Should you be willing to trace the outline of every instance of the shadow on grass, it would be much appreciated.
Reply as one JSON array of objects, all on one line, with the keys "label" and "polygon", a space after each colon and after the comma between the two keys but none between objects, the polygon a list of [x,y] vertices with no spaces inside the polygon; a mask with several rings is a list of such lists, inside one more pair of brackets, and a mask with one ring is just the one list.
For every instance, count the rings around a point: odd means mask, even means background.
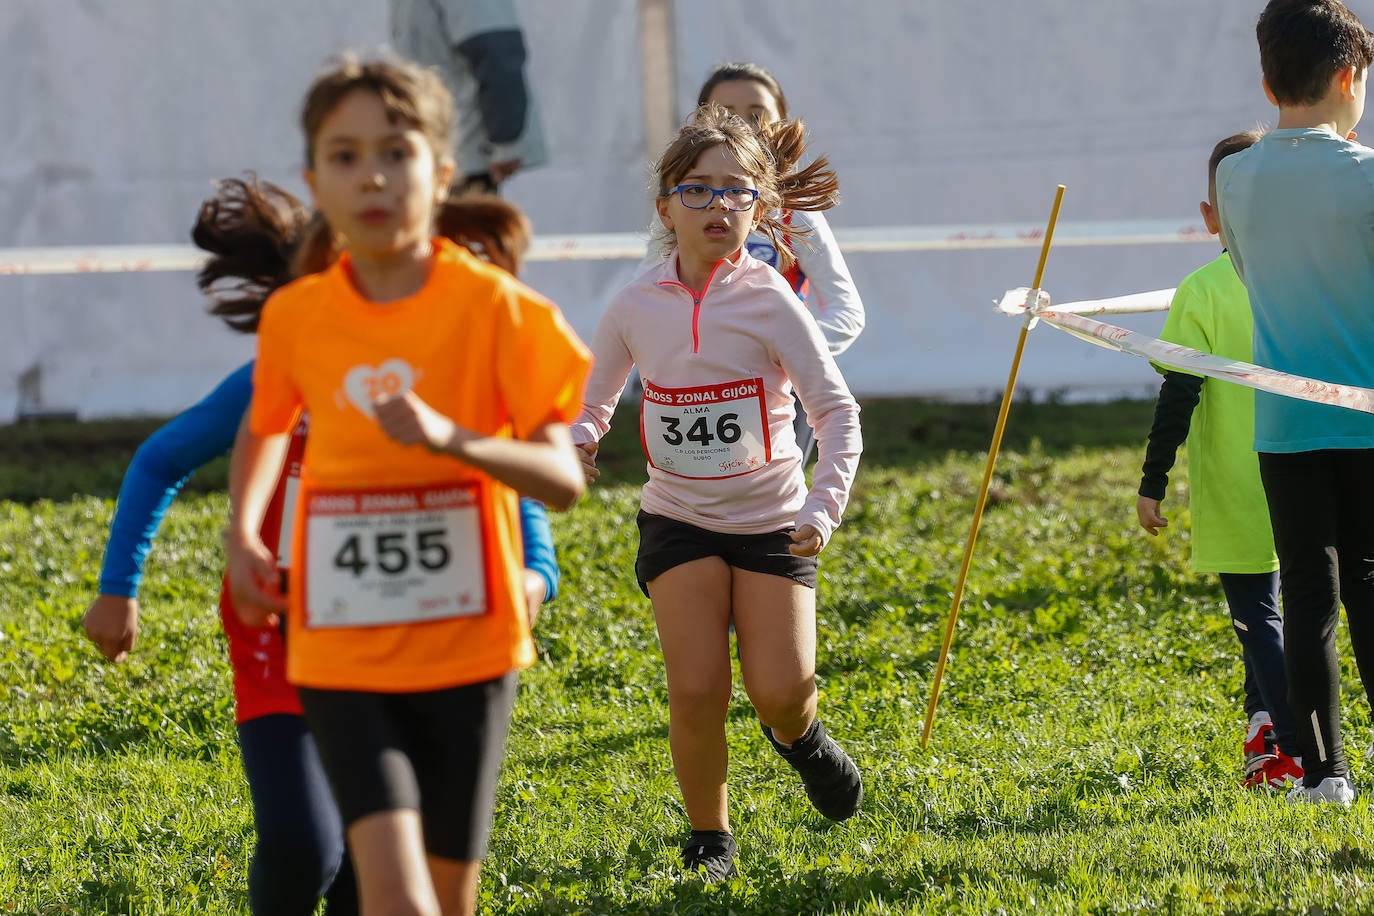
[{"label": "shadow on grass", "polygon": [[627,752],[647,741],[661,741],[666,749],[669,737],[666,710],[661,723],[656,725],[641,725],[629,730],[593,737],[579,736],[569,749],[540,755],[541,766],[549,770],[555,770],[559,767],[572,764],[583,765],[592,760],[613,760],[622,752]]},{"label": "shadow on grass", "polygon": [[[713,887],[687,877],[665,890],[655,881],[653,891],[626,900],[591,891],[572,900],[546,892],[541,899],[510,909],[512,913],[572,914],[577,913],[713,914],[726,913],[787,914],[848,910],[861,900],[870,908],[888,908],[903,912],[960,899],[969,888],[996,887],[1005,877],[1004,870],[949,862],[912,862],[893,870],[822,866],[801,863],[785,872],[775,860],[752,862],[747,847],[740,859],[741,879]],[[551,872],[529,869],[507,872],[510,878],[529,887],[585,887],[621,883],[627,862],[619,859],[613,866],[601,858],[590,858]],[[663,873],[662,846],[636,839],[627,850],[629,861],[643,874]],[[1020,877],[1050,892],[1068,893],[1073,883],[1062,871],[1041,867],[1021,869]],[[1352,874],[1367,872],[1372,862],[1370,854],[1350,848],[1338,851],[1326,865],[1333,871]],[[1091,909],[1096,913],[1137,912],[1138,902],[1098,900]],[[1219,867],[1217,875],[1235,878],[1245,871],[1239,865]],[[1227,907],[1214,900],[1219,912],[1280,912]],[[1157,870],[1162,879],[1176,872],[1176,865]]]},{"label": "shadow on grass", "polygon": [[[986,885],[1001,877],[983,868],[947,866],[894,873],[878,870],[837,872],[822,867],[785,875],[772,861],[751,865],[747,849],[740,859],[741,878],[722,885],[707,885],[687,875],[664,891],[657,881],[652,892],[625,900],[594,892],[571,900],[545,893],[542,899],[509,910],[513,913],[569,914],[574,913],[710,914],[730,913],[785,914],[824,912],[852,907],[855,901],[892,906],[902,911],[931,898],[944,899],[944,888]],[[508,873],[512,879],[560,887],[619,882],[624,863],[618,863],[614,875],[607,866],[589,861],[552,872],[531,870]],[[664,868],[658,849],[632,843],[629,853],[644,874]]]}]

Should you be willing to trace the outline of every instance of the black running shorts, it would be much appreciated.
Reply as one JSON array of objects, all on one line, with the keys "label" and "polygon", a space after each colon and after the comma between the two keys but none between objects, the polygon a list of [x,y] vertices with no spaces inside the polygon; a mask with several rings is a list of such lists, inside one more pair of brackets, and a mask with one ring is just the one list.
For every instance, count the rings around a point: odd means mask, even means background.
[{"label": "black running shorts", "polygon": [[782,576],[811,588],[816,588],[818,565],[817,557],[798,557],[788,552],[792,542],[789,529],[761,534],[729,534],[714,532],[662,516],[640,511],[636,519],[641,536],[635,568],[637,580],[642,591],[648,596],[647,584],[668,570],[688,562],[712,556],[720,557],[728,566],[754,572]]},{"label": "black running shorts", "polygon": [[441,690],[413,693],[393,693],[298,688],[304,712],[345,825],[381,811],[412,809],[421,813],[427,854],[458,861],[479,861],[484,857],[491,828],[497,782],[504,753],[517,679],[514,671],[498,679]]}]

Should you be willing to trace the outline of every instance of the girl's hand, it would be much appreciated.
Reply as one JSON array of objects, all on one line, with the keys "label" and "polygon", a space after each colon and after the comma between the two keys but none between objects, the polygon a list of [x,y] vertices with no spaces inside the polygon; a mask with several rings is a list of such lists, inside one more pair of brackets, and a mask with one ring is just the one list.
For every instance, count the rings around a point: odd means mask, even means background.
[{"label": "girl's hand", "polygon": [[599,478],[600,474],[595,461],[599,446],[597,441],[575,445],[586,482],[589,486]]},{"label": "girl's hand", "polygon": [[1168,525],[1167,519],[1160,514],[1161,508],[1161,501],[1139,495],[1136,506],[1138,519],[1141,527],[1152,536],[1158,536],[1158,529]]},{"label": "girl's hand", "polygon": [[136,598],[109,594],[100,594],[94,600],[82,618],[83,627],[88,638],[107,660],[117,663],[123,662],[135,645],[139,629],[139,605]]},{"label": "girl's hand", "polygon": [[537,573],[529,569],[524,569],[524,589],[526,601],[527,619],[530,629],[533,630],[541,607],[547,596],[547,586],[544,578]]},{"label": "girl's hand", "polygon": [[373,405],[378,424],[389,437],[404,445],[421,445],[435,452],[451,451],[452,447],[466,432],[460,430],[452,420],[432,408],[411,390],[402,394],[374,400]]},{"label": "girl's hand", "polygon": [[819,531],[812,525],[806,524],[790,533],[793,544],[789,547],[789,551],[792,555],[800,557],[813,557],[819,554],[823,546],[823,542]]},{"label": "girl's hand", "polygon": [[285,610],[285,597],[281,591],[281,580],[274,553],[265,546],[260,537],[249,538],[226,532],[224,540],[230,591],[238,618],[247,627],[277,626],[280,612]]}]

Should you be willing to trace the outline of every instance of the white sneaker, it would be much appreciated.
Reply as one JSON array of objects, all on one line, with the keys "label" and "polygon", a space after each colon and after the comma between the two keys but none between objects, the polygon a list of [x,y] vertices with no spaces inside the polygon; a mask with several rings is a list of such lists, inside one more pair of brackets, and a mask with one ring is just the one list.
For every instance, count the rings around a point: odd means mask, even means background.
[{"label": "white sneaker", "polygon": [[1289,803],[1327,804],[1331,803],[1348,806],[1354,801],[1355,792],[1347,776],[1326,777],[1315,787],[1299,785],[1290,790],[1287,797]]}]

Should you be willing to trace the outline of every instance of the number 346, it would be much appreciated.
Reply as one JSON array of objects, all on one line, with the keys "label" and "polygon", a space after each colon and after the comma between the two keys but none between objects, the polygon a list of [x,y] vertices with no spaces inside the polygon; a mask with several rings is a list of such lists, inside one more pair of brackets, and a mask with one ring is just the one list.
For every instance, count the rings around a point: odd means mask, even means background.
[{"label": "number 346", "polygon": [[395,576],[405,573],[413,562],[426,572],[436,572],[448,566],[451,558],[449,547],[443,542],[447,531],[440,529],[415,530],[413,548],[407,544],[407,534],[403,532],[377,532],[372,538],[371,560],[365,555],[364,535],[350,534],[333,557],[333,567],[351,572],[353,576],[359,577],[374,564],[383,574]]},{"label": "number 346", "polygon": [[[726,444],[733,444],[741,438],[742,430],[736,421],[740,415],[736,413],[723,413],[717,421],[713,437],[708,420],[705,416],[698,417],[685,434],[685,438],[698,443],[703,447],[708,446],[717,439]],[[671,445],[681,445],[684,441],[684,435],[680,428],[680,419],[676,417],[661,415],[660,419],[668,429],[662,434],[665,441]]]}]

